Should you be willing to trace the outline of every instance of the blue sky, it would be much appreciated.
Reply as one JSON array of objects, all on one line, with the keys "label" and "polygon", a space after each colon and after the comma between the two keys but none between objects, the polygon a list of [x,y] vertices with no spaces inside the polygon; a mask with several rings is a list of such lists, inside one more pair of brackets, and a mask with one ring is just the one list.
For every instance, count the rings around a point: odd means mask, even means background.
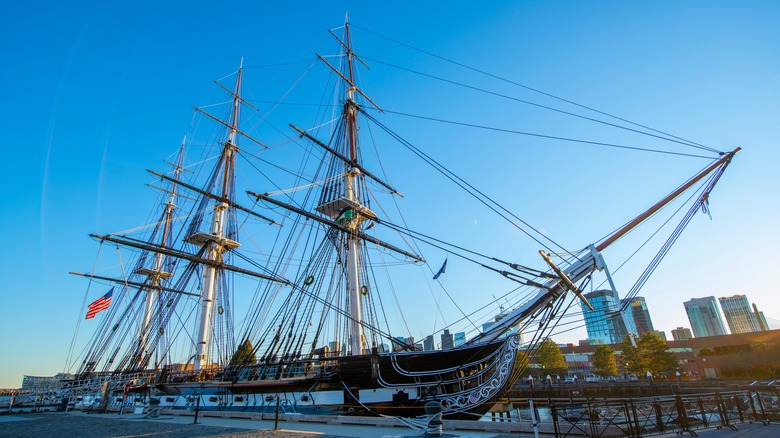
[{"label": "blue sky", "polygon": [[[145,221],[156,195],[144,185],[151,181],[144,168],[164,169],[163,160],[173,153],[194,120],[191,107],[218,100],[212,81],[233,72],[242,56],[247,67],[313,59],[314,52],[331,53],[336,49],[326,29],[340,26],[347,10],[353,24],[459,62],[722,150],[743,147],[711,197],[712,220],[699,214],[643,291],[658,330],[689,325],[681,302],[693,297],[744,293],[771,317],[780,318],[780,300],[772,285],[778,259],[779,172],[780,44],[780,6],[775,2],[557,2],[391,2],[299,2],[290,7],[274,2],[218,7],[211,2],[45,3],[8,6],[0,21],[3,118],[3,204],[0,225],[5,231],[0,349],[7,355],[0,363],[0,387],[19,387],[23,374],[50,375],[62,370],[84,293],[84,280],[68,275],[69,271],[90,271],[97,247],[87,235],[131,228]],[[407,136],[522,217],[571,249],[585,245],[627,220],[706,164],[705,160],[626,152],[453,127],[430,133],[418,121],[388,115],[390,121],[404,125]],[[512,129],[654,147],[658,144],[501,100],[431,82],[369,60],[372,70],[362,73],[368,93],[387,109]],[[366,56],[548,104],[548,100],[387,42],[368,32],[355,29],[355,48]],[[514,233],[475,210],[457,217],[434,217],[467,244],[530,264],[539,248],[522,243],[503,245]],[[286,70],[246,69],[257,90],[273,89]],[[439,184],[411,167],[391,174],[394,182],[418,181],[434,190]],[[458,262],[449,261],[447,283],[457,285]],[[585,338],[581,330],[560,337],[560,342]],[[442,260],[446,254],[431,253],[431,260]]]}]

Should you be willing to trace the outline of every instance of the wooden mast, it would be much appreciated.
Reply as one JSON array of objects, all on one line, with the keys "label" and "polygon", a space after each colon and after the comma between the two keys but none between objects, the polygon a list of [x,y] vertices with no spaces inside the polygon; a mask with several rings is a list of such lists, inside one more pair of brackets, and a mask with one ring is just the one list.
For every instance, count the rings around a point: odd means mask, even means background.
[{"label": "wooden mast", "polygon": [[717,168],[723,165],[728,165],[735,154],[742,150],[738,147],[728,153],[689,180],[684,184],[641,214],[596,246],[596,250],[600,252],[609,246],[666,205],[703,178]]},{"label": "wooden mast", "polygon": [[[356,355],[362,354],[366,348],[364,338],[362,322],[363,320],[362,297],[360,292],[362,284],[360,264],[362,259],[360,239],[351,232],[346,235],[347,241],[345,249],[347,265],[347,296],[349,303],[350,325],[349,345],[351,354]],[[357,105],[354,99],[354,71],[349,24],[345,22],[345,44],[344,48],[347,62],[347,74],[348,80],[347,97],[344,107],[348,155],[352,163],[358,163],[357,144],[357,129],[356,125]],[[355,205],[359,205],[360,201],[357,189],[357,179],[360,172],[357,167],[353,167],[346,172],[345,178],[345,191],[344,196],[346,200]],[[359,232],[361,220],[360,215],[355,215],[353,219],[348,226],[351,231]]]},{"label": "wooden mast", "polygon": [[[201,305],[196,343],[196,350],[193,364],[196,371],[206,367],[210,360],[211,343],[213,330],[216,294],[218,279],[218,268],[213,264],[204,265],[204,284],[201,296]],[[211,261],[221,261],[223,252],[237,248],[241,244],[225,237],[225,229],[229,204],[225,202],[218,202],[214,207],[213,219],[210,233],[197,233],[187,238],[188,242],[205,246],[206,250],[206,258]],[[222,199],[230,199],[236,147],[235,138],[237,132],[242,74],[243,59],[237,73],[236,88],[233,97],[233,104],[232,119],[229,125],[228,138],[224,145],[222,153],[223,168],[222,181]]]}]

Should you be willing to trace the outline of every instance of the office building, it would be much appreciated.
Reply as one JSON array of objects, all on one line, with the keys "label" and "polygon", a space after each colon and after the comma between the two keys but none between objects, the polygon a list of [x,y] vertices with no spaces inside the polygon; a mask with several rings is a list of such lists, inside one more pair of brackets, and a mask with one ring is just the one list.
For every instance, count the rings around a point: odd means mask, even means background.
[{"label": "office building", "polygon": [[466,341],[466,337],[465,332],[456,332],[453,337],[454,345],[456,347],[461,345],[465,343]]},{"label": "office building", "polygon": [[435,350],[434,339],[433,335],[427,335],[423,342],[423,350],[426,351],[430,351]]},{"label": "office building", "polygon": [[751,307],[745,295],[741,295],[737,294],[729,297],[720,297],[719,301],[727,323],[732,334],[756,332],[761,331],[756,316]]},{"label": "office building", "polygon": [[450,349],[454,348],[454,341],[453,336],[449,331],[448,329],[444,329],[444,331],[441,336],[441,349],[444,350]]},{"label": "office building", "polygon": [[758,322],[760,330],[762,331],[766,331],[770,330],[769,326],[763,312],[759,311],[755,303],[753,303],[752,306]]},{"label": "office building", "polygon": [[616,292],[604,289],[584,294],[595,310],[591,310],[582,303],[582,307],[588,336],[587,342],[594,344],[616,344],[622,341],[625,336],[629,334],[639,335],[632,316],[620,311],[620,301]]},{"label": "office building", "polygon": [[640,336],[645,333],[654,331],[654,329],[647,305],[643,297],[638,296],[630,300],[629,305],[632,317],[638,333]]},{"label": "office building", "polygon": [[693,338],[692,334],[690,329],[682,327],[678,327],[671,331],[672,335],[674,341],[684,341]]},{"label": "office building", "polygon": [[665,341],[667,341],[668,340],[666,335],[664,331],[658,330],[653,330],[653,334],[654,332],[660,338]]},{"label": "office building", "polygon": [[695,337],[721,336],[727,334],[723,321],[714,296],[700,298],[695,298],[683,303]]}]

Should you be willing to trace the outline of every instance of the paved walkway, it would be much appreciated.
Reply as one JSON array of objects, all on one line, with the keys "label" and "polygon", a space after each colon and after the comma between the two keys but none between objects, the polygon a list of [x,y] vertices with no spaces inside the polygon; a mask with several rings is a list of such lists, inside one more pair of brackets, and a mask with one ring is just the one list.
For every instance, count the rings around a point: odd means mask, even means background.
[{"label": "paved walkway", "polygon": [[[406,428],[314,423],[280,422],[278,430],[274,430],[274,422],[266,420],[227,419],[210,417],[199,418],[198,424],[193,424],[193,417],[173,416],[163,416],[157,419],[146,419],[143,415],[89,414],[82,412],[54,413],[0,415],[0,437],[52,438],[85,436],[103,438],[113,437],[144,438],[152,436],[159,438],[210,437],[235,438],[264,437],[271,438],[333,438],[370,437],[384,438],[419,437],[419,432]],[[780,424],[763,425],[759,423],[737,425],[738,430],[724,429],[720,430],[712,429],[695,431],[701,438],[780,438]],[[463,438],[489,437],[496,438],[529,437],[529,434],[500,434],[484,432],[444,431],[448,436]],[[664,438],[678,437],[673,433],[660,436]]]},{"label": "paved walkway", "polygon": [[[251,437],[288,438],[340,438],[363,437],[391,438],[402,437],[418,437],[420,432],[407,428],[311,423],[279,422],[279,430],[274,430],[274,421],[260,420],[228,419],[208,417],[198,419],[198,424],[193,424],[193,417],[171,416],[162,416],[157,419],[146,419],[143,415],[89,414],[82,412],[66,413],[17,414],[0,416],[0,437],[52,438],[85,436],[102,438],[115,437],[142,437],[169,438],[202,437],[246,438]],[[523,437],[528,435],[499,435],[494,433],[476,432],[457,432],[447,434],[452,437],[467,438],[479,438]]]}]

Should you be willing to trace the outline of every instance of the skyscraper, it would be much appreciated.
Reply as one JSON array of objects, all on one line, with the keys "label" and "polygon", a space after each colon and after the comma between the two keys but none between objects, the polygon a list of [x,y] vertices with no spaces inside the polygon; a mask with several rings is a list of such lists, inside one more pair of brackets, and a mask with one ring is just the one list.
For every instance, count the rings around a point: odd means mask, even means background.
[{"label": "skyscraper", "polygon": [[435,350],[434,342],[434,338],[433,335],[429,335],[424,339],[423,344],[423,350],[426,351],[430,351]]},{"label": "skyscraper", "polygon": [[702,337],[726,335],[727,333],[714,296],[700,298],[695,298],[683,303],[695,337]]},{"label": "skyscraper", "polygon": [[453,336],[449,331],[448,329],[444,329],[443,333],[441,335],[441,349],[444,350],[451,349],[454,347],[454,343]]},{"label": "skyscraper", "polygon": [[620,301],[618,296],[613,290],[599,290],[585,294],[586,299],[590,302],[595,310],[590,310],[582,304],[583,312],[589,341],[594,341],[597,343],[613,344],[621,342],[627,334],[638,334],[633,318],[628,315],[624,312],[620,312]]},{"label": "skyscraper", "polygon": [[760,330],[763,331],[767,331],[771,329],[769,327],[763,312],[759,311],[755,303],[753,303],[752,306],[758,322]]},{"label": "skyscraper", "polygon": [[640,336],[648,332],[654,331],[653,325],[646,302],[645,301],[644,297],[638,296],[630,300],[631,315],[635,324],[637,331]]},{"label": "skyscraper", "polygon": [[693,337],[690,329],[682,327],[676,327],[678,328],[671,330],[674,341],[682,341],[691,339]]},{"label": "skyscraper", "polygon": [[734,295],[727,297],[720,297],[719,300],[721,307],[726,318],[727,323],[732,334],[761,331],[757,317],[753,312],[745,295]]}]

